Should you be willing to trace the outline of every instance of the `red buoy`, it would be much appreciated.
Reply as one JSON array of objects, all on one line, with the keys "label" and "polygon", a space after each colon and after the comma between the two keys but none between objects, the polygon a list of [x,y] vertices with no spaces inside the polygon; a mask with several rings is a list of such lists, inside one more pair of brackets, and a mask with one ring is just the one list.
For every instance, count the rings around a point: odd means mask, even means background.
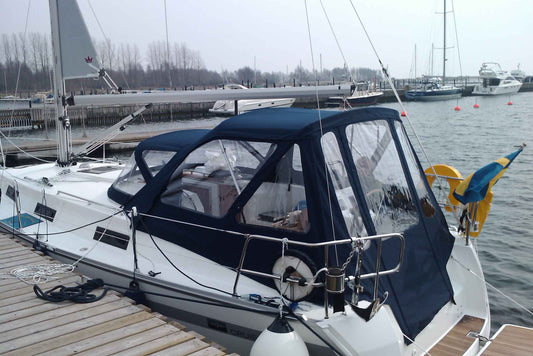
[{"label": "red buoy", "polygon": [[479,106],[476,102],[473,106],[473,108],[479,108]]},{"label": "red buoy", "polygon": [[454,109],[456,111],[460,111],[460,107],[459,106],[455,106]]},{"label": "red buoy", "polygon": [[403,117],[407,116],[405,115],[407,114],[403,111],[401,111],[400,115]]},{"label": "red buoy", "polygon": [[507,104],[508,105],[513,105],[512,101],[508,101]]}]

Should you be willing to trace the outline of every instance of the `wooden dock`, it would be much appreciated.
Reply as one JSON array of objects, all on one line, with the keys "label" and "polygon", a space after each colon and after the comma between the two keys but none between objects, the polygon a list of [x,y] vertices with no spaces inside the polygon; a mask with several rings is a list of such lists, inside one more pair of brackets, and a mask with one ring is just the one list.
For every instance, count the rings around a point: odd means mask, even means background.
[{"label": "wooden dock", "polygon": [[[33,285],[16,278],[6,278],[13,269],[23,266],[58,263],[52,259],[37,252],[4,234],[0,234],[0,354],[5,355],[146,355],[177,355],[210,356],[226,355],[225,349],[215,344],[205,341],[203,337],[193,331],[185,331],[182,325],[174,321],[168,321],[160,314],[151,312],[148,308],[142,305],[135,305],[133,301],[115,292],[108,292],[103,299],[90,303],[80,304],[67,301],[57,303],[46,301],[37,297],[33,290]],[[75,271],[58,275],[56,279],[38,285],[43,291],[53,288],[58,285],[73,286],[87,281]],[[100,295],[102,290],[96,290],[90,293]]]}]

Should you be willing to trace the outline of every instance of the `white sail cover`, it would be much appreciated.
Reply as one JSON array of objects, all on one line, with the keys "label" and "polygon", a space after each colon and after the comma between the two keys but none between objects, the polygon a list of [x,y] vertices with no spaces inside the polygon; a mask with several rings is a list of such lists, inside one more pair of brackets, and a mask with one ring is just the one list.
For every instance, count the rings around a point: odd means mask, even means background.
[{"label": "white sail cover", "polygon": [[60,38],[61,58],[63,69],[63,79],[86,78],[97,77],[99,66],[96,56],[96,52],[76,0],[59,0],[58,4],[59,34]]}]

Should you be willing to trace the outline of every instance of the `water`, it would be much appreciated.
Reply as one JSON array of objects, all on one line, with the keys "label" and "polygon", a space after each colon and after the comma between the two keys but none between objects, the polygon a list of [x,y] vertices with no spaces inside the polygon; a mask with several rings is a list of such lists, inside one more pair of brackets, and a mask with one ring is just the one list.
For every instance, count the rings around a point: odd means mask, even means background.
[{"label": "water", "polygon": [[[533,311],[533,299],[530,294],[533,284],[533,207],[533,189],[529,186],[533,172],[533,92],[528,92],[512,96],[490,97],[466,97],[459,100],[429,103],[409,102],[404,104],[408,115],[432,164],[444,163],[455,167],[465,176],[485,165],[516,150],[515,146],[525,143],[530,145],[518,156],[493,188],[494,194],[490,211],[480,234],[476,242],[486,281],[528,309]],[[489,286],[488,291],[491,308],[493,332],[504,323],[512,323],[529,326],[533,326],[533,317],[494,289]],[[428,166],[418,148],[423,168]],[[401,110],[398,104],[381,105]],[[456,105],[460,105],[461,111],[453,111]],[[472,108],[476,101],[480,108]],[[506,105],[510,99],[514,105]],[[411,136],[414,145],[417,146],[415,139]],[[453,223],[453,219],[448,219],[449,223]],[[404,120],[406,126],[410,125]]]},{"label": "water", "polygon": [[[530,145],[516,159],[493,189],[494,195],[491,209],[479,237],[476,241],[486,280],[507,295],[533,311],[533,298],[529,295],[533,285],[533,218],[533,190],[529,186],[533,172],[533,92],[511,96],[489,97],[468,97],[450,101],[426,103],[410,102],[404,104],[409,117],[432,164],[442,163],[454,166],[465,176],[483,166],[516,150],[516,146],[524,142]],[[493,332],[506,322],[533,327],[533,317],[489,286],[488,290],[492,314],[492,326]],[[158,131],[176,128],[215,126],[223,118],[201,118],[145,125],[128,125],[128,132],[143,131]],[[33,139],[44,136],[44,131],[11,131],[12,138]],[[84,135],[91,137],[104,129],[74,127],[73,138],[78,138]],[[418,147],[415,138],[410,135],[425,168],[429,165]],[[381,104],[401,111],[397,103]],[[54,138],[56,130],[50,130],[47,135]],[[461,111],[453,111],[456,105],[461,107]],[[479,108],[472,108],[477,101]],[[511,99],[514,105],[506,105]],[[404,120],[409,132],[409,124]]]}]

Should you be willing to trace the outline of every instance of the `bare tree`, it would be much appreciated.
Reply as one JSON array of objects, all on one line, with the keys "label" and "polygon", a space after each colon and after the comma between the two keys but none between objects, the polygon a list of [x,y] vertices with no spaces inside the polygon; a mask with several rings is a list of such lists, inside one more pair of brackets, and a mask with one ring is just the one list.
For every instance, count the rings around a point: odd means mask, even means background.
[{"label": "bare tree", "polygon": [[9,64],[13,61],[12,56],[11,45],[10,40],[7,34],[2,34],[1,41],[2,41],[2,45],[3,53],[4,63]]},{"label": "bare tree", "polygon": [[19,43],[20,52],[21,58],[21,62],[24,63],[28,63],[27,59],[28,57],[28,48],[26,39],[24,33],[19,33],[17,37],[18,37],[16,41]]}]

